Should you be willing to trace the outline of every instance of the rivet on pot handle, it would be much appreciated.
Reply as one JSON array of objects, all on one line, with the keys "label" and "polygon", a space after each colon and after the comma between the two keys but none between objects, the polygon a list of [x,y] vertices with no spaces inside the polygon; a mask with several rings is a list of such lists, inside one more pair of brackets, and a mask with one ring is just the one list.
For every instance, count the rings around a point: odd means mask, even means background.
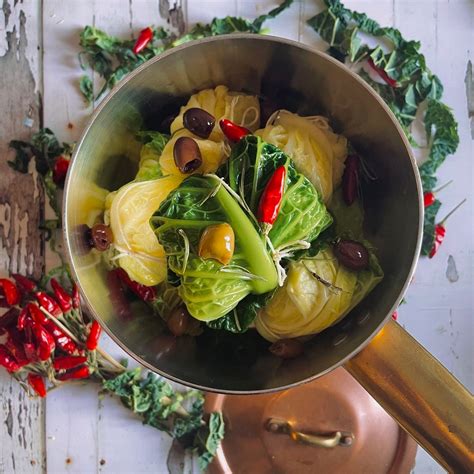
[{"label": "rivet on pot handle", "polygon": [[276,418],[270,418],[266,421],[265,426],[266,430],[272,433],[279,434],[287,434],[293,441],[315,446],[329,448],[334,448],[338,446],[348,447],[352,445],[354,438],[354,434],[338,431],[328,434],[309,434],[298,431],[293,428],[290,422]]}]

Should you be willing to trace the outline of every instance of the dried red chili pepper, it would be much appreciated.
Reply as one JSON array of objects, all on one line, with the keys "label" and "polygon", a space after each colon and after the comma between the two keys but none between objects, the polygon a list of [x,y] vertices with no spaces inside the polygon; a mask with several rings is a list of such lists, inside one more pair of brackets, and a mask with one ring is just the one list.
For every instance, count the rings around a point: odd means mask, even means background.
[{"label": "dried red chili pepper", "polygon": [[383,81],[391,87],[397,89],[398,85],[397,81],[390,77],[384,69],[376,65],[372,59],[373,58],[369,58],[368,61],[369,66],[381,77]]},{"label": "dried red chili pepper", "polygon": [[53,361],[53,366],[55,370],[66,370],[74,368],[79,366],[83,364],[87,361],[87,356],[62,356],[56,357]]},{"label": "dried red chili pepper", "polygon": [[286,170],[285,166],[281,166],[276,169],[263,190],[260,200],[258,210],[258,221],[268,226],[266,232],[268,232],[278,216],[285,188],[286,176]]},{"label": "dried red chili pepper", "polygon": [[31,328],[37,342],[38,356],[41,361],[45,361],[50,358],[55,349],[55,342],[53,336],[46,330],[47,329],[33,320],[31,323]]},{"label": "dried red chili pepper", "polygon": [[23,346],[23,342],[21,336],[15,328],[11,328],[13,329],[9,331],[9,336],[5,344],[5,346],[11,353],[14,357],[18,365],[22,367],[26,365],[30,362],[26,354]]},{"label": "dried red chili pepper", "polygon": [[77,344],[52,321],[50,320],[45,327],[50,332],[54,339],[57,346],[63,351],[71,355],[76,355],[79,351]]},{"label": "dried red chili pepper", "polygon": [[446,234],[446,230],[444,226],[441,224],[436,224],[435,229],[435,233],[433,245],[429,254],[429,258],[432,258],[437,252],[440,246],[444,240]]},{"label": "dried red chili pepper", "polygon": [[126,320],[131,319],[132,315],[131,309],[122,284],[118,276],[117,271],[119,269],[114,269],[116,270],[109,271],[107,275],[107,286],[109,290],[109,297],[115,312],[117,313],[120,318]]},{"label": "dried red chili pepper", "polygon": [[76,283],[74,281],[73,285],[72,296],[72,305],[74,309],[78,309],[80,306],[80,295],[78,287]]},{"label": "dried red chili pepper", "polygon": [[35,363],[38,359],[37,350],[36,351],[36,346],[34,343],[30,342],[25,342],[23,345],[23,349],[25,353],[26,358],[30,361]]},{"label": "dried red chili pepper", "polygon": [[3,366],[9,372],[15,372],[19,370],[21,368],[17,362],[14,357],[4,344],[0,344],[0,366]]},{"label": "dried red chili pepper", "polygon": [[40,304],[46,311],[52,315],[57,318],[63,315],[61,308],[55,299],[50,296],[44,292],[37,292],[36,295],[37,299]]},{"label": "dried red chili pepper", "polygon": [[124,269],[120,268],[112,270],[122,283],[123,283],[134,293],[141,299],[144,301],[153,301],[156,297],[156,291],[155,287],[146,286],[132,280],[128,275]]},{"label": "dried red chili pepper", "polygon": [[16,273],[11,275],[12,276],[16,282],[20,289],[27,293],[33,293],[37,288],[37,283],[32,280],[20,274]]},{"label": "dried red chili pepper", "polygon": [[62,188],[64,185],[65,180],[70,163],[70,160],[61,155],[61,156],[57,157],[53,169],[53,180],[56,185]]},{"label": "dried red chili pepper", "polygon": [[0,317],[0,328],[3,328],[8,330],[9,328],[16,325],[20,312],[19,308],[13,307],[6,312],[1,316]]},{"label": "dried red chili pepper", "polygon": [[55,294],[55,297],[59,304],[64,314],[68,312],[72,309],[72,297],[67,292],[59,283],[55,278],[51,278],[51,285]]},{"label": "dried red chili pepper", "polygon": [[447,220],[460,206],[466,202],[466,199],[464,199],[442,219],[442,221],[436,224],[434,234],[434,240],[433,245],[429,254],[429,258],[432,258],[436,254],[440,247],[443,242],[446,235],[446,229],[444,225]]},{"label": "dried red chili pepper", "polygon": [[355,201],[358,195],[359,189],[359,170],[360,160],[358,156],[359,155],[351,154],[346,157],[344,172],[342,179],[342,189],[344,201],[348,207]]},{"label": "dried red chili pepper", "polygon": [[431,192],[428,192],[424,193],[424,207],[426,208],[432,205],[433,205],[436,200],[436,196],[435,195],[440,191],[452,183],[452,179],[440,187]]},{"label": "dried red chili pepper", "polygon": [[47,318],[42,312],[36,304],[30,303],[27,307],[30,314],[33,320],[42,325],[53,337],[57,346],[62,350],[67,353],[72,355],[77,354],[79,349],[77,345],[61,328],[57,326],[55,322]]},{"label": "dried red chili pepper", "polygon": [[22,331],[25,329],[27,317],[28,317],[28,311],[27,307],[23,308],[22,309],[17,320],[17,325],[18,330]]},{"label": "dried red chili pepper", "polygon": [[148,27],[140,31],[139,35],[133,47],[133,51],[135,54],[139,54],[150,42],[153,38],[153,32],[152,28]]},{"label": "dried red chili pepper", "polygon": [[46,388],[44,380],[41,376],[36,374],[30,373],[27,378],[29,384],[33,389],[36,393],[39,396],[43,398],[46,396]]},{"label": "dried red chili pepper", "polygon": [[37,305],[33,303],[29,303],[26,307],[27,310],[32,319],[37,323],[44,326],[47,325],[48,321],[49,321],[47,317],[40,309]]},{"label": "dried red chili pepper", "polygon": [[58,375],[56,378],[60,381],[74,380],[88,378],[90,375],[89,369],[88,367],[84,365],[70,370],[66,372],[63,374]]},{"label": "dried red chili pepper", "polygon": [[221,119],[219,122],[220,127],[226,138],[233,143],[237,143],[243,137],[252,133],[249,129],[240,126],[227,119]]},{"label": "dried red chili pepper", "polygon": [[434,193],[432,192],[427,192],[425,193],[424,194],[424,207],[426,208],[430,206],[434,203],[436,199]]},{"label": "dried red chili pepper", "polygon": [[96,349],[98,344],[98,341],[100,337],[102,331],[101,327],[97,321],[93,321],[91,325],[90,331],[86,342],[86,346],[89,351],[92,351]]},{"label": "dried red chili pepper", "polygon": [[16,285],[16,284],[5,278],[0,278],[0,287],[3,291],[5,296],[6,302],[11,306],[18,304],[20,300],[20,293]]}]

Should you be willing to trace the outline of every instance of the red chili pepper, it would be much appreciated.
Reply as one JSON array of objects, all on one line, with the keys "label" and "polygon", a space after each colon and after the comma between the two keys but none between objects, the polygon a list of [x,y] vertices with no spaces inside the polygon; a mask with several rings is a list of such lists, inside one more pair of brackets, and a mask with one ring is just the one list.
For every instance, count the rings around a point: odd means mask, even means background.
[{"label": "red chili pepper", "polygon": [[460,206],[467,200],[465,199],[462,201],[444,217],[444,219],[435,226],[434,236],[434,240],[433,245],[429,254],[429,258],[431,258],[436,254],[440,247],[443,242],[446,235],[446,229],[444,225],[447,220]]},{"label": "red chili pepper", "polygon": [[134,45],[133,50],[134,54],[139,54],[150,42],[153,38],[153,31],[149,26],[141,31]]},{"label": "red chili pepper", "polygon": [[281,166],[276,169],[266,185],[261,196],[258,209],[258,221],[269,226],[273,225],[278,215],[280,208],[285,188],[286,176],[286,170],[285,166]]},{"label": "red chili pepper", "polygon": [[144,301],[153,301],[156,297],[156,291],[155,287],[146,286],[132,280],[128,275],[122,268],[118,268],[113,270],[118,278],[122,282],[134,293],[141,299]]},{"label": "red chili pepper", "polygon": [[24,341],[25,343],[24,333],[19,331],[16,327],[11,327],[8,331],[8,337],[5,345],[10,352],[11,352],[19,366],[22,367],[28,364],[31,360],[27,356],[24,349]]},{"label": "red chili pepper", "polygon": [[430,206],[434,203],[436,199],[434,193],[432,192],[427,192],[425,193],[424,194],[424,207],[426,208]]},{"label": "red chili pepper", "polygon": [[384,69],[376,65],[372,59],[373,58],[369,58],[368,61],[369,66],[381,77],[383,81],[391,87],[397,89],[398,85],[397,81],[390,77]]},{"label": "red chili pepper", "polygon": [[93,321],[91,325],[90,331],[86,342],[86,346],[89,351],[92,351],[96,349],[98,344],[98,341],[100,337],[102,331],[101,327],[97,321]]},{"label": "red chili pepper", "polygon": [[72,308],[72,298],[66,291],[59,283],[55,278],[51,278],[51,285],[55,294],[56,299],[58,302],[63,312],[65,313],[69,312]]},{"label": "red chili pepper", "polygon": [[61,155],[56,160],[54,164],[53,171],[53,180],[56,185],[63,188],[68,168],[69,168],[70,160]]},{"label": "red chili pepper", "polygon": [[20,274],[16,273],[11,275],[15,280],[17,284],[24,292],[29,293],[33,293],[37,288],[37,284],[32,280]]},{"label": "red chili pepper", "polygon": [[429,258],[432,258],[437,252],[444,239],[446,234],[446,230],[444,226],[441,224],[436,224],[435,229],[435,235],[434,239],[433,246],[429,254]]},{"label": "red chili pepper", "polygon": [[25,342],[23,345],[23,349],[26,357],[29,361],[34,362],[38,361],[38,356],[35,343],[29,342]]},{"label": "red chili pepper", "polygon": [[32,321],[31,326],[34,335],[37,343],[38,349],[38,356],[41,361],[45,361],[48,360],[55,349],[55,342],[53,337],[46,329],[46,328],[34,321]]},{"label": "red chili pepper", "polygon": [[20,312],[19,308],[13,307],[6,312],[1,316],[0,317],[0,328],[3,328],[8,330],[9,328],[16,325]]},{"label": "red chili pepper", "polygon": [[73,285],[72,296],[72,305],[74,309],[78,309],[80,306],[80,295],[78,287],[76,283],[74,281]]},{"label": "red chili pepper", "polygon": [[0,366],[3,366],[9,372],[15,372],[19,370],[21,368],[11,353],[6,347],[5,345],[1,344],[0,345]]},{"label": "red chili pepper", "polygon": [[68,371],[63,374],[57,376],[56,378],[61,381],[74,380],[88,378],[90,375],[89,368],[85,365],[73,369]]},{"label": "red chili pepper", "polygon": [[49,320],[45,326],[50,333],[53,337],[57,346],[63,351],[71,355],[75,355],[80,351],[76,343],[53,322],[54,321]]},{"label": "red chili pepper", "polygon": [[46,388],[44,380],[41,376],[36,374],[30,373],[27,378],[29,384],[33,389],[36,393],[39,396],[43,398],[46,396]]},{"label": "red chili pepper", "polygon": [[33,321],[43,326],[46,326],[49,320],[47,317],[40,309],[37,305],[33,303],[29,303],[26,308]]},{"label": "red chili pepper", "polygon": [[237,143],[243,137],[252,133],[249,129],[240,126],[227,119],[221,119],[219,122],[220,127],[226,138],[233,143]]},{"label": "red chili pepper", "polygon": [[3,291],[5,296],[6,302],[11,306],[18,304],[20,300],[20,293],[17,287],[14,283],[9,280],[5,278],[0,278],[0,287]]},{"label": "red chili pepper", "polygon": [[66,370],[74,368],[79,366],[83,364],[87,361],[87,356],[61,356],[55,358],[53,362],[53,366],[55,370]]},{"label": "red chili pepper", "polygon": [[428,192],[424,193],[424,207],[426,208],[432,205],[433,205],[436,200],[436,198],[435,194],[436,194],[453,182],[452,181],[451,179],[450,181],[446,183],[432,192]]},{"label": "red chili pepper", "polygon": [[77,354],[78,350],[77,344],[59,327],[57,326],[55,322],[47,318],[42,312],[36,304],[30,303],[27,307],[32,318],[36,322],[44,327],[53,337],[57,346],[62,350],[67,353],[72,355]]},{"label": "red chili pepper", "polygon": [[351,154],[346,157],[344,172],[342,179],[342,189],[344,201],[348,207],[355,201],[358,196],[359,188],[359,167],[360,161],[358,155]]},{"label": "red chili pepper", "polygon": [[17,320],[17,326],[18,330],[22,331],[25,329],[27,317],[28,317],[28,311],[27,307],[23,308],[22,309]]},{"label": "red chili pepper", "polygon": [[122,320],[128,320],[132,318],[132,315],[129,302],[125,294],[124,289],[116,271],[120,269],[114,269],[116,270],[109,271],[107,275],[107,284],[109,291],[109,296],[114,310]]},{"label": "red chili pepper", "polygon": [[392,319],[396,321],[397,321],[398,317],[398,313],[396,310],[392,315]]},{"label": "red chili pepper", "polygon": [[36,292],[36,296],[41,306],[49,313],[55,317],[62,317],[63,313],[57,301],[50,296],[44,292]]}]

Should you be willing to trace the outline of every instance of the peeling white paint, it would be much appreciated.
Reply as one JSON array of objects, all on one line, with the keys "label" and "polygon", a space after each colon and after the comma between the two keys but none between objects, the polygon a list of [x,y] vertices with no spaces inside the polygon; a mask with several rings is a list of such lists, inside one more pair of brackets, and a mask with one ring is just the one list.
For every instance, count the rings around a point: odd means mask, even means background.
[{"label": "peeling white paint", "polygon": [[[5,0],[3,8],[0,8],[0,57],[4,56],[8,51],[8,45],[7,34],[16,32],[17,51],[19,55],[20,48],[20,28],[22,15],[24,18],[24,25],[26,36],[26,45],[21,45],[25,47],[25,56],[29,64],[35,83],[35,93],[38,92],[40,86],[39,81],[39,72],[38,53],[37,49],[39,34],[40,20],[39,22],[40,14],[41,2],[31,2],[27,9],[22,2],[13,2],[13,0]],[[8,8],[11,11],[6,19],[5,12]],[[30,42],[29,38],[33,39]]]}]

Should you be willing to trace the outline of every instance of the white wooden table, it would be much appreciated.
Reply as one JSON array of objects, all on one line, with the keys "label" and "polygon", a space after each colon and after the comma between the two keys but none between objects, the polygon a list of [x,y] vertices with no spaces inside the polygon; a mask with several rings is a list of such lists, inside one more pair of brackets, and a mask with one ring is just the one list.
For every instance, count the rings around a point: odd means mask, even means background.
[{"label": "white wooden table", "polygon": [[[210,21],[213,16],[239,15],[251,18],[275,6],[276,0],[199,0],[178,1],[174,13],[170,14],[168,0],[4,0],[0,15],[0,250],[4,269],[41,271],[45,259],[41,256],[37,226],[42,198],[31,177],[18,177],[6,167],[8,139],[21,137],[26,138],[38,127],[40,118],[65,141],[76,140],[91,110],[85,108],[76,86],[80,73],[77,60],[78,34],[85,25],[90,24],[122,37],[130,36],[150,24],[163,24],[181,14],[185,25]],[[443,214],[466,196],[469,202],[449,221],[447,237],[436,259],[421,261],[414,280],[407,294],[407,304],[400,308],[400,322],[468,387],[473,390],[473,288],[474,252],[473,187],[474,84],[468,98],[469,66],[474,46],[474,3],[469,0],[347,0],[346,6],[366,12],[384,25],[396,25],[407,37],[421,40],[428,63],[445,85],[444,99],[453,109],[459,124],[461,143],[456,155],[449,158],[440,171],[440,182],[455,180],[442,194]],[[0,378],[0,473],[110,473],[167,472],[166,460],[171,441],[155,429],[143,426],[114,399],[100,398],[93,386],[75,386],[52,392],[44,403],[27,399],[19,387],[1,371]],[[305,21],[322,7],[317,0],[296,0],[292,8],[267,25],[273,34],[298,40],[316,46],[320,44],[317,36],[305,25]],[[420,450],[415,469],[416,474],[444,472],[435,462]],[[22,205],[11,205],[17,198],[18,189],[26,189],[28,196]],[[110,342],[105,341],[111,352],[118,355],[119,349]],[[33,120],[33,129],[25,126],[27,116]]]}]

